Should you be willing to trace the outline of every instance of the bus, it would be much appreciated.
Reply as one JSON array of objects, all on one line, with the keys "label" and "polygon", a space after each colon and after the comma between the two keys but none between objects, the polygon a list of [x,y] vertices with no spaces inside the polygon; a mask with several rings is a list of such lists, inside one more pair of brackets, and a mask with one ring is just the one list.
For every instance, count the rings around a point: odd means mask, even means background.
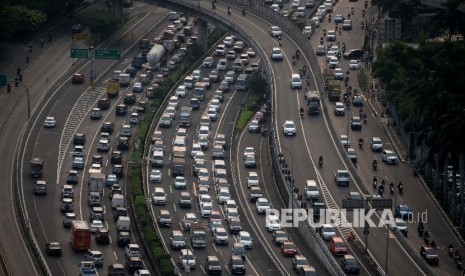
[{"label": "bus", "polygon": [[86,251],[90,249],[91,243],[91,236],[90,229],[89,225],[87,221],[73,221],[71,231],[71,240],[72,248],[77,251]]},{"label": "bus", "polygon": [[237,79],[236,84],[236,88],[237,90],[241,90],[243,91],[248,89],[248,78],[249,78],[247,74],[240,74]]}]

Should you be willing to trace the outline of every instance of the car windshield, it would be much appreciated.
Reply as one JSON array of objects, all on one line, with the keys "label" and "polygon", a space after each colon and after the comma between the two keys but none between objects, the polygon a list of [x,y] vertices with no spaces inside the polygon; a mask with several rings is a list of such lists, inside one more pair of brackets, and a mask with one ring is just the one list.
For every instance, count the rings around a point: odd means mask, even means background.
[{"label": "car windshield", "polygon": [[345,243],[343,242],[336,242],[334,243],[336,247],[345,247]]},{"label": "car windshield", "polygon": [[346,264],[350,266],[354,266],[358,265],[357,261],[354,259],[346,259]]},{"label": "car windshield", "polygon": [[290,123],[286,123],[285,126],[285,128],[294,128],[294,124]]},{"label": "car windshield", "polygon": [[307,260],[303,258],[299,259],[297,259],[296,262],[297,265],[308,265],[308,260]]}]

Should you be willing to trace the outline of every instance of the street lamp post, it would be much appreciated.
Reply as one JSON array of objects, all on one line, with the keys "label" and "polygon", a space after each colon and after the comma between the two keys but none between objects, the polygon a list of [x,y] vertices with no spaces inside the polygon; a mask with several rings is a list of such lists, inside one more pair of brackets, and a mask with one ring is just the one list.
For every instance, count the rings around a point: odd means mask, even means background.
[{"label": "street lamp post", "polygon": [[[388,275],[388,264],[389,246],[389,227],[387,228],[386,241],[386,251],[385,270],[385,274]],[[394,209],[397,205],[396,200],[397,199],[397,195],[395,187],[397,185],[398,181],[398,165],[396,162],[395,173],[395,181],[393,190],[394,198]]]}]

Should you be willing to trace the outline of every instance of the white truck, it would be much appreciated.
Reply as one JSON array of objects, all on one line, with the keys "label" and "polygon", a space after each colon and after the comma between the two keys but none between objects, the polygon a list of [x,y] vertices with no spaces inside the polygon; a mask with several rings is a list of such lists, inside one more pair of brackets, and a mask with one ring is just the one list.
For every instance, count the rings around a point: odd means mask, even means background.
[{"label": "white truck", "polygon": [[197,223],[192,226],[192,234],[191,239],[192,247],[197,248],[201,248],[206,247],[207,242],[207,238],[205,226],[199,223]]},{"label": "white truck", "polygon": [[191,117],[192,107],[188,106],[184,106],[181,108],[180,117],[180,125],[183,126],[187,127],[191,125]]},{"label": "white truck", "polygon": [[125,73],[121,73],[119,76],[119,83],[121,87],[126,87],[130,85],[130,75]]},{"label": "white truck", "polygon": [[149,52],[146,57],[147,58],[147,62],[149,63],[151,67],[158,68],[160,67],[160,63],[164,56],[166,52],[165,48],[160,44],[155,44]]},{"label": "white truck", "polygon": [[105,174],[104,174],[100,172],[91,172],[89,176],[88,187],[89,188],[88,192],[89,194],[92,192],[97,192],[101,194],[102,196],[103,192],[103,189],[105,185],[106,179]]}]

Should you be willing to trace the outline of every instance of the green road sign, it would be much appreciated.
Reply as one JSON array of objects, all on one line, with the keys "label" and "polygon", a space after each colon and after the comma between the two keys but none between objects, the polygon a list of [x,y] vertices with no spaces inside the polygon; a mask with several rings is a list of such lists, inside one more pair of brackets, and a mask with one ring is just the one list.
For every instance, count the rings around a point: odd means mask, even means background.
[{"label": "green road sign", "polygon": [[106,50],[96,49],[95,52],[95,58],[98,59],[120,59],[121,55],[120,51],[118,50]]},{"label": "green road sign", "polygon": [[0,73],[0,87],[8,85],[7,84],[7,79],[6,75],[1,75]]},{"label": "green road sign", "polygon": [[89,49],[71,49],[71,58],[88,58]]}]

